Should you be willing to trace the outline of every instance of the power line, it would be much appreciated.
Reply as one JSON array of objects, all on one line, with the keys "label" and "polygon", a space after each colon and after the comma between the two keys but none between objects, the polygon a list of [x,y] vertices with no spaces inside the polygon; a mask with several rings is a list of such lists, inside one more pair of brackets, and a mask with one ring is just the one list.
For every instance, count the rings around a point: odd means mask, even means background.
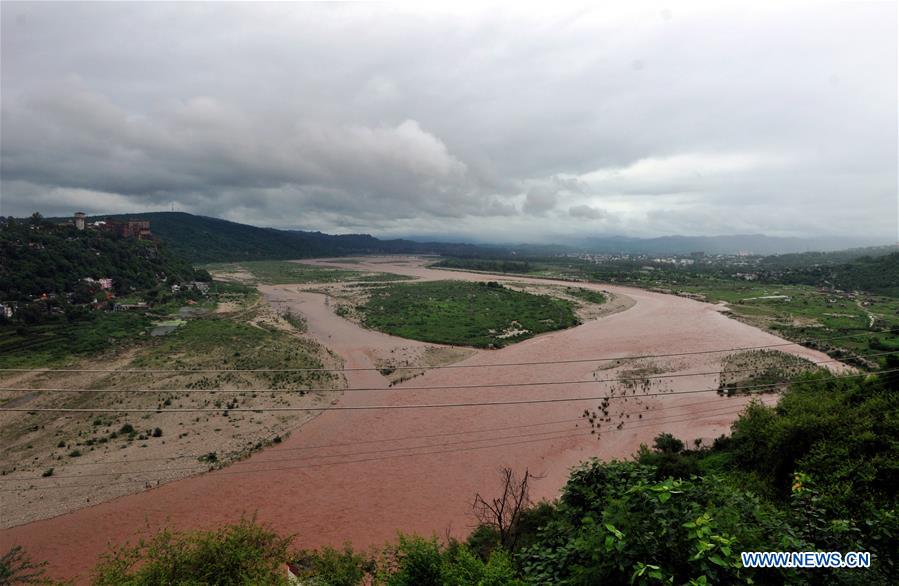
[{"label": "power line", "polygon": [[878,333],[867,331],[861,333],[818,339],[807,339],[803,341],[753,346],[674,353],[576,359],[511,363],[475,364],[470,365],[460,364],[426,366],[395,366],[340,368],[245,369],[84,369],[64,368],[60,369],[40,368],[0,368],[0,372],[72,373],[178,373],[182,374],[197,373],[267,372],[272,373],[307,372],[345,372],[399,370],[426,370],[501,367],[514,367],[613,361],[674,357],[755,350],[800,345],[811,342],[827,342],[832,340],[852,338]]},{"label": "power line", "polygon": [[[62,388],[0,387],[0,392],[111,393],[182,393],[186,394],[221,393],[292,393],[301,392],[305,393],[391,391],[466,390],[477,390],[495,388],[545,386],[604,383],[609,382],[642,382],[648,380],[728,374],[734,373],[757,372],[759,368],[749,368],[724,371],[720,370],[689,373],[658,375],[649,375],[641,377],[626,377],[610,379],[513,382],[509,383],[490,383],[471,385],[444,385],[385,387],[355,387],[343,389],[325,388],[299,388],[277,389],[270,388],[256,389],[195,389],[191,388],[175,389],[98,389]],[[898,350],[864,355],[864,359],[887,355],[899,354]],[[819,361],[807,361],[813,365],[817,365],[840,362],[839,358]]]},{"label": "power line", "polygon": [[[277,452],[339,448],[377,443],[400,442],[408,440],[418,440],[459,435],[470,435],[498,431],[507,431],[511,430],[569,423],[576,423],[584,421],[586,417],[580,417],[544,422],[501,427],[483,428],[479,430],[470,430],[411,436],[357,441],[332,444],[289,447],[278,446]],[[164,460],[166,461],[190,458],[200,458],[209,452],[134,459],[121,458],[113,459],[104,458],[101,462],[66,462],[67,467],[107,465],[112,464],[129,464]],[[713,405],[708,400],[683,404],[657,406],[645,411],[637,411],[629,413],[621,413],[619,417],[624,416],[629,418],[632,414],[638,416],[639,421],[655,421],[680,415],[664,415],[660,418],[654,417],[642,417],[643,413],[653,414],[670,409],[680,409],[700,405]],[[705,410],[701,413],[735,409],[735,405],[726,405]],[[736,407],[738,411],[746,407],[744,403]],[[0,478],[0,482],[19,480]],[[407,446],[399,449],[412,449],[416,446]],[[485,441],[491,438],[482,438],[478,440],[468,441]],[[238,460],[242,456],[250,456],[246,454],[238,454]],[[322,455],[321,457],[332,457],[337,455]],[[261,460],[263,463],[276,460]],[[112,476],[118,473],[107,473]],[[55,479],[61,477],[54,475]]]},{"label": "power line", "polygon": [[[446,453],[470,451],[570,438],[583,437],[605,433],[620,432],[657,425],[654,421],[634,420],[638,425],[628,425],[603,431],[598,434],[588,433],[587,431],[536,439],[438,451],[418,452],[353,460],[250,470],[226,470],[220,469],[208,472],[222,475],[239,475],[310,468],[359,463],[404,457],[411,457]],[[440,447],[463,443],[474,443],[486,440],[470,440],[425,446],[390,449],[356,454],[341,454],[295,458],[265,460],[257,463],[306,460],[318,458],[339,457],[381,453],[389,451],[414,450],[418,448]],[[149,481],[145,479],[136,479],[122,482],[75,485],[70,484],[44,487],[31,486],[23,488],[0,489],[0,492],[18,492],[36,488],[41,489],[86,488],[144,483]],[[195,468],[182,468],[178,469],[155,469],[133,472],[87,474],[68,476],[55,476],[46,478],[51,480],[55,478],[82,478],[114,475],[137,474],[144,472],[171,472],[195,470]],[[677,423],[721,416],[729,413],[716,413],[709,415],[687,416],[682,419],[668,421],[664,423]],[[512,439],[559,432],[559,431],[518,436],[508,436],[500,439]],[[5,479],[9,481],[45,480],[45,478],[28,477],[19,479]],[[648,422],[652,425],[639,425]]]},{"label": "power line", "polygon": [[[582,420],[582,417],[571,418],[537,423],[459,431],[390,438],[362,440],[347,442],[289,447],[279,446],[277,451],[292,451],[337,448],[376,443],[399,442],[409,440],[424,439],[471,434],[477,434],[495,431],[501,431],[577,422]],[[104,459],[102,463],[129,463],[192,458],[197,458],[206,455],[206,453],[195,453],[166,456],[132,459],[125,458],[112,460]],[[90,462],[69,462],[65,466],[94,466],[98,463]],[[664,409],[668,407],[659,407],[655,409]]]},{"label": "power line", "polygon": [[[216,469],[213,473],[220,475],[251,474],[255,473],[314,468],[336,465],[367,462],[402,457],[431,455],[455,452],[470,451],[531,443],[591,435],[586,432],[578,432],[555,437],[535,439],[467,448],[426,452],[404,455],[385,456],[351,461],[317,464],[309,464],[301,466],[291,466],[248,471]],[[145,482],[147,480],[134,480],[116,483],[89,484],[81,485],[68,485],[40,487],[42,489],[51,489],[92,488],[98,486],[109,486],[131,484]],[[18,492],[28,489],[21,488],[19,489],[0,489],[0,492]]]},{"label": "power line", "polygon": [[[43,412],[66,413],[158,413],[249,412],[276,412],[313,411],[317,412],[439,408],[477,407],[555,403],[629,398],[625,392],[621,395],[611,395],[587,397],[572,397],[481,402],[469,402],[379,405],[310,407],[279,407],[191,408],[111,408],[107,407],[91,408],[54,408],[0,407],[0,412],[19,412],[36,413]],[[630,397],[671,396],[675,395],[711,392],[721,392],[726,389],[719,388],[636,394],[636,389]],[[899,372],[899,368],[846,375],[839,375],[816,380],[825,380],[864,377],[871,375]],[[758,385],[727,387],[727,391],[739,391],[778,387],[791,381]]]}]

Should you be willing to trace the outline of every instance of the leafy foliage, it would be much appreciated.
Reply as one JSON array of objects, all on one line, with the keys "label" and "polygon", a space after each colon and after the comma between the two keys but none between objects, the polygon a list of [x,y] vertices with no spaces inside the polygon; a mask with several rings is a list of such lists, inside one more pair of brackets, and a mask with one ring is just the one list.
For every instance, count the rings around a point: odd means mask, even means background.
[{"label": "leafy foliage", "polygon": [[241,584],[288,584],[284,565],[292,539],[281,537],[265,526],[245,519],[240,522],[217,531],[178,533],[166,530],[132,547],[126,546],[114,550],[106,555],[94,572],[93,583],[97,586],[127,585],[132,586],[166,584],[214,584],[218,585]]},{"label": "leafy foliage", "polygon": [[437,281],[406,284],[395,284],[373,290],[369,301],[363,308],[365,324],[369,327],[407,338],[439,343],[469,345],[480,347],[501,346],[528,338],[540,333],[570,327],[578,323],[570,302],[550,297],[512,290],[495,282],[475,283],[456,281]]},{"label": "leafy foliage", "polygon": [[44,577],[44,563],[34,563],[22,546],[17,545],[12,547],[0,557],[0,584],[26,584],[41,583],[45,582]]},{"label": "leafy foliage", "polygon": [[8,221],[0,224],[0,298],[4,301],[25,301],[44,294],[82,293],[83,278],[111,278],[116,292],[123,293],[136,289],[153,288],[163,277],[173,282],[209,279],[205,272],[198,272],[187,262],[171,253],[163,243],[122,237],[98,230],[79,231],[70,226],[43,221],[28,224],[17,221]]}]

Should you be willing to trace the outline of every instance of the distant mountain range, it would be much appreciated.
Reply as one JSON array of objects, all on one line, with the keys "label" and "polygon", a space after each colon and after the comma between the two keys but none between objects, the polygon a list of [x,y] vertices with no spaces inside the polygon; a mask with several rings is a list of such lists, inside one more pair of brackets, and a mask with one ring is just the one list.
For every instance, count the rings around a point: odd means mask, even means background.
[{"label": "distant mountain range", "polygon": [[611,253],[652,254],[688,254],[692,252],[704,252],[708,254],[736,254],[741,252],[762,255],[840,250],[862,246],[873,246],[885,244],[878,241],[867,241],[862,239],[804,238],[775,237],[757,234],[749,235],[687,236],[667,236],[642,239],[638,238],[617,236],[585,238],[575,241],[575,245],[592,251]]},{"label": "distant mountain range", "polygon": [[653,238],[606,236],[569,240],[563,245],[520,244],[514,245],[497,245],[434,241],[428,242],[406,239],[380,239],[367,234],[332,235],[318,232],[264,228],[208,217],[179,212],[154,212],[100,216],[90,219],[115,218],[129,218],[150,220],[152,232],[167,241],[171,250],[196,263],[227,261],[303,258],[360,254],[434,254],[463,257],[482,256],[504,257],[511,256],[550,256],[568,252],[652,254],[687,254],[700,251],[709,254],[733,254],[744,252],[763,255],[839,249],[862,245],[858,240],[839,242],[832,240],[769,237],[762,235],[706,236],[669,236]]},{"label": "distant mountain range", "polygon": [[166,241],[172,251],[196,263],[256,260],[290,259],[361,254],[436,254],[468,256],[489,253],[491,248],[459,243],[432,243],[398,239],[384,240],[365,234],[330,235],[319,232],[295,231],[264,228],[180,212],[154,212],[98,216],[88,220],[108,218],[149,220],[151,232]]}]

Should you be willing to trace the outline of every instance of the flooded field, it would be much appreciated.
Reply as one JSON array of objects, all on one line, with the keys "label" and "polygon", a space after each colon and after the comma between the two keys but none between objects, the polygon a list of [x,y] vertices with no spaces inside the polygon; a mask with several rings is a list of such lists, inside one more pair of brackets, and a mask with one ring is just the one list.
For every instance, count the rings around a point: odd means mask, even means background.
[{"label": "flooded field", "polygon": [[[727,430],[749,397],[722,397],[712,391],[672,395],[672,391],[716,390],[722,354],[695,354],[626,361],[587,361],[592,358],[686,353],[784,343],[779,338],[722,315],[715,306],[679,297],[606,285],[577,285],[611,293],[617,309],[574,328],[545,334],[501,349],[450,353],[458,361],[398,383],[375,370],[347,370],[348,391],[334,397],[337,409],[317,416],[283,442],[220,471],[177,481],[72,513],[2,531],[2,548],[22,543],[36,559],[48,559],[53,577],[84,576],[107,546],[159,528],[210,528],[253,515],[284,533],[296,534],[298,546],[340,545],[347,540],[362,548],[393,538],[397,531],[464,536],[476,522],[470,508],[474,493],[490,494],[497,489],[496,470],[504,465],[540,476],[533,489],[535,499],[556,497],[572,466],[587,458],[624,458],[664,430],[689,443],[697,439],[707,443]],[[437,346],[373,332],[335,314],[328,297],[311,284],[259,286],[273,308],[302,315],[309,334],[344,360],[347,369],[370,369],[412,356],[448,354],[426,350]],[[394,273],[421,279],[510,280],[501,276],[432,270],[413,257],[317,261],[323,266]],[[783,350],[818,362],[828,357],[797,345]],[[562,400],[567,401],[469,406],[433,407],[442,404]],[[604,409],[599,418],[599,434],[582,415]],[[548,281],[514,277],[514,281],[546,286]],[[360,409],[372,405],[407,406],[399,409]],[[601,396],[615,395],[604,408]]]}]

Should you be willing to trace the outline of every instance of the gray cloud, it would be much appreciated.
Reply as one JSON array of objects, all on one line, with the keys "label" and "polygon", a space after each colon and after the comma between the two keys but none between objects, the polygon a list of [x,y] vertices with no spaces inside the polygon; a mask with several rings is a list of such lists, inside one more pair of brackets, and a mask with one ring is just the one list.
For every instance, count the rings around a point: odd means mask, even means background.
[{"label": "gray cloud", "polygon": [[390,5],[73,3],[53,4],[3,2],[0,155],[1,214],[164,209],[174,200],[179,209],[265,225],[394,235],[436,233],[516,240],[595,232],[598,225],[629,234],[760,232],[782,235],[862,235],[896,239],[896,5],[888,3],[773,4],[726,10],[718,4],[681,4],[660,10],[646,8],[442,9],[429,11]]},{"label": "gray cloud", "polygon": [[569,207],[569,215],[576,218],[580,218],[588,220],[596,220],[601,219],[607,216],[607,214],[604,210],[594,207],[586,205],[580,205],[576,206]]}]

